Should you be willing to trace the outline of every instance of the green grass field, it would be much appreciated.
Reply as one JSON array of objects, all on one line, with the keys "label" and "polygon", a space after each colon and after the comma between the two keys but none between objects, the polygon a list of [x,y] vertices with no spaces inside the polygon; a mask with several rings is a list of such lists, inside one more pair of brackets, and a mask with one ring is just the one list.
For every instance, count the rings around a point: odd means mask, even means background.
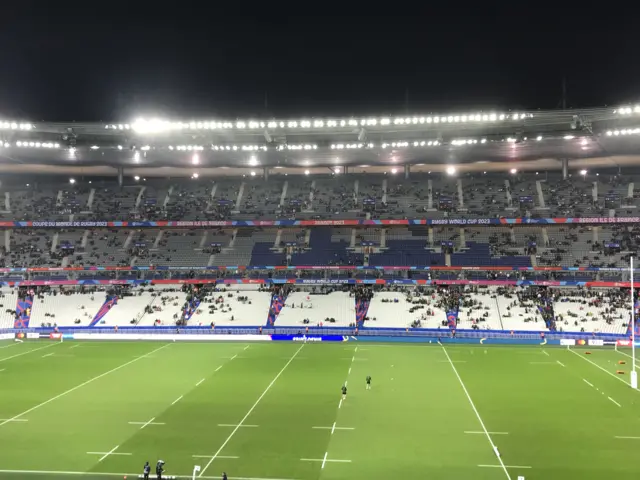
[{"label": "green grass field", "polygon": [[[219,478],[223,470],[233,479],[404,479],[542,479],[546,480],[637,479],[640,473],[636,452],[640,446],[639,393],[626,385],[631,360],[622,353],[597,347],[588,357],[583,350],[556,348],[413,345],[254,343],[56,343],[29,341],[22,344],[0,343],[0,471],[0,478],[136,478],[146,461],[166,460],[166,474],[190,477],[195,464],[202,466],[202,478]],[[615,375],[618,360],[626,360],[624,377]],[[348,381],[348,398],[342,403],[340,387]],[[365,390],[365,376],[372,375],[372,390]],[[493,443],[502,457],[494,455]]]}]

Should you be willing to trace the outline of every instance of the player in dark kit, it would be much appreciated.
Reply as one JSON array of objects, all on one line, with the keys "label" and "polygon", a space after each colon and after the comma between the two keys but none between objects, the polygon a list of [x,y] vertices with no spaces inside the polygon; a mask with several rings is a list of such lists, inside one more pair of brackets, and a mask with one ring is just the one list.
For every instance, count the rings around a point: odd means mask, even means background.
[{"label": "player in dark kit", "polygon": [[344,386],[343,384],[342,389],[343,400],[345,400],[347,395],[347,388],[345,384]]},{"label": "player in dark kit", "polygon": [[156,471],[157,479],[159,480],[162,478],[162,474],[164,471],[164,464],[165,462],[159,459],[156,465]]},{"label": "player in dark kit", "polygon": [[222,476],[222,480],[228,480],[228,478],[226,472],[223,472]]},{"label": "player in dark kit", "polygon": [[371,376],[367,376],[366,379],[366,389],[369,390],[371,389]]},{"label": "player in dark kit", "polygon": [[144,480],[148,480],[149,479],[150,469],[150,465],[148,461],[147,461],[144,466],[143,469]]}]

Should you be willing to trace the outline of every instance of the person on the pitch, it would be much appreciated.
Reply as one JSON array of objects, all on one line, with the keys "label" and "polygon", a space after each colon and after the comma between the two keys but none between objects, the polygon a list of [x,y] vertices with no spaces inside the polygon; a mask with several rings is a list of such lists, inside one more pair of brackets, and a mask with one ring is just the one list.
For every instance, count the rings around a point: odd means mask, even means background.
[{"label": "person on the pitch", "polygon": [[347,393],[347,389],[346,385],[343,385],[342,388],[342,392],[343,400],[346,400]]},{"label": "person on the pitch", "polygon": [[228,478],[226,472],[223,472],[222,476],[222,480],[228,480]]},{"label": "person on the pitch", "polygon": [[160,480],[161,480],[162,476],[162,474],[164,471],[164,463],[166,463],[162,460],[158,460],[156,467],[156,471],[157,479]]},{"label": "person on the pitch", "polygon": [[144,466],[143,469],[144,480],[148,480],[149,479],[150,469],[150,465],[148,461],[147,461]]},{"label": "person on the pitch", "polygon": [[366,379],[366,389],[369,390],[371,389],[371,376],[367,376]]}]

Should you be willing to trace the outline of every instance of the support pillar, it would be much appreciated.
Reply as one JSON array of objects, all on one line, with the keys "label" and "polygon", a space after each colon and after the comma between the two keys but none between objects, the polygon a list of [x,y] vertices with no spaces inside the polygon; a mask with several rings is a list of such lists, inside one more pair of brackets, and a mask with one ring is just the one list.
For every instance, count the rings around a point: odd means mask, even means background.
[{"label": "support pillar", "polygon": [[118,183],[121,188],[123,185],[123,180],[124,168],[122,167],[118,167]]},{"label": "support pillar", "polygon": [[410,166],[409,164],[405,164],[404,167],[404,173],[405,179],[409,179],[410,175]]},{"label": "support pillar", "polygon": [[264,172],[264,180],[267,181],[268,181],[269,177],[269,169],[266,167],[265,166],[263,170]]},{"label": "support pillar", "polygon": [[344,174],[346,175],[348,174],[348,170],[349,170],[347,165],[345,165],[343,171],[344,169]]},{"label": "support pillar", "polygon": [[568,176],[568,159],[564,158],[563,160],[562,158],[562,172],[563,180],[567,180]]}]

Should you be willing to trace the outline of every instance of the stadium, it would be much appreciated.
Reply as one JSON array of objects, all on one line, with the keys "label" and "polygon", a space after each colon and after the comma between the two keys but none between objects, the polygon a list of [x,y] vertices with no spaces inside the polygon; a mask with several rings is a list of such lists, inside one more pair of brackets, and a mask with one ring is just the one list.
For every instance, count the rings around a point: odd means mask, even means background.
[{"label": "stadium", "polygon": [[0,478],[138,478],[145,462],[163,459],[163,478],[221,478],[252,480],[370,479],[375,478],[501,479],[638,478],[633,458],[638,444],[633,265],[640,243],[640,182],[640,104],[614,107],[541,111],[462,111],[395,116],[208,119],[139,118],[123,123],[55,123],[0,119],[1,310],[0,315]]}]

